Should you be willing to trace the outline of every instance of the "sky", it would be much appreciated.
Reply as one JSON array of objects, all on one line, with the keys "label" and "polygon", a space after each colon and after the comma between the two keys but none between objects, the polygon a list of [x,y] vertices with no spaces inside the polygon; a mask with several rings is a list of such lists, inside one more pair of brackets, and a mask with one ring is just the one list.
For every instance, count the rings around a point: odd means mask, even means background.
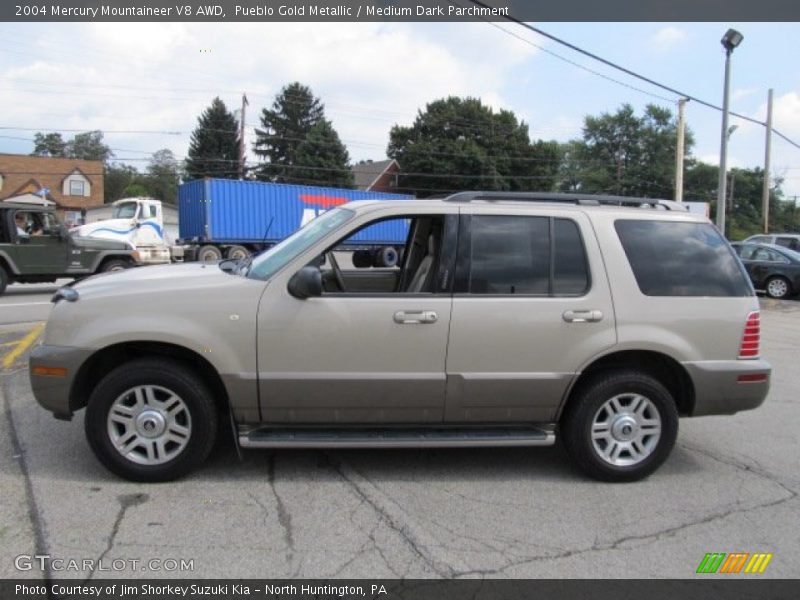
[{"label": "sky", "polygon": [[[301,81],[320,97],[352,160],[383,159],[392,125],[409,125],[427,102],[451,95],[477,97],[494,108],[510,109],[529,125],[531,138],[564,141],[580,137],[584,116],[611,112],[628,102],[640,113],[649,102],[676,110],[677,96],[613,70],[512,23],[469,23],[0,23],[0,152],[30,153],[35,132],[62,131],[66,139],[78,131],[101,129],[118,160],[144,168],[151,153],[165,147],[184,159],[197,118],[217,95],[233,110],[239,110],[243,91],[248,97],[246,137],[250,148],[260,112],[288,82]],[[797,47],[799,23],[536,23],[537,27],[648,77],[714,104],[722,104],[724,51],[719,41],[729,26],[741,31],[745,39],[732,57],[731,110],[761,120],[766,118],[767,89],[774,88],[774,128],[800,144],[800,53]],[[717,165],[720,146],[721,113],[689,101],[685,116],[696,141],[692,156]],[[736,167],[764,167],[765,127],[731,118],[738,127],[730,137],[728,165]],[[783,178],[786,196],[800,196],[800,149],[773,135],[771,176]]]}]

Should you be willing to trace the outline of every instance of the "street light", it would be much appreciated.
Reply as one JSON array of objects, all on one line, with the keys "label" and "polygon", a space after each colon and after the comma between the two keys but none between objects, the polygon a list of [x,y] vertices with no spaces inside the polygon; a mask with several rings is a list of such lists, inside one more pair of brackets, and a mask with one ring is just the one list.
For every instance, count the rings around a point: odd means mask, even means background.
[{"label": "street light", "polygon": [[743,39],[743,34],[733,29],[729,29],[722,38],[721,43],[726,52],[723,103],[723,111],[721,131],[721,141],[716,221],[718,229],[725,236],[725,216],[727,177],[727,144],[730,133],[728,125],[729,107],[730,69],[730,58],[734,49],[739,46]]}]

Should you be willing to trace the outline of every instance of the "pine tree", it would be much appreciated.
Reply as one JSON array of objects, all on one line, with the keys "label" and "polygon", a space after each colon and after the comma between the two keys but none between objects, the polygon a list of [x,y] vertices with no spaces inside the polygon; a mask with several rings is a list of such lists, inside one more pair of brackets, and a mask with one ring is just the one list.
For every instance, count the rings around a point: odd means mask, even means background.
[{"label": "pine tree", "polygon": [[198,119],[198,126],[192,133],[185,170],[187,180],[199,179],[204,177],[237,179],[239,170],[239,145],[238,124],[233,114],[228,111],[224,102],[217,96]]},{"label": "pine tree", "polygon": [[257,178],[265,181],[290,182],[298,178],[293,167],[298,165],[298,150],[314,126],[324,119],[324,107],[307,86],[294,82],[284,87],[277,96],[270,109],[264,108],[260,117],[262,128],[256,130],[256,139],[253,151],[264,160],[255,172]]},{"label": "pine tree", "polygon": [[305,139],[297,148],[296,153],[297,164],[301,168],[294,169],[293,178],[297,183],[338,187],[353,187],[353,176],[349,166],[349,154],[329,121],[322,119],[312,127]]}]

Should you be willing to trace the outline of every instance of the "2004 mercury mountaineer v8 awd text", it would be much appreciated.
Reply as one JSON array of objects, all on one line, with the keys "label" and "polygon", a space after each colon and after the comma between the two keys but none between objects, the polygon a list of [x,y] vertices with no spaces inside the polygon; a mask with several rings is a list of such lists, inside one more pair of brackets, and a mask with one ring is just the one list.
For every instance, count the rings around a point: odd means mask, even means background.
[{"label": "2004 mercury mountaineer v8 awd text", "polygon": [[[64,420],[86,407],[85,430],[92,449],[106,467],[125,478],[143,481],[167,481],[197,468],[209,454],[220,427],[233,427],[237,443],[244,448],[551,445],[558,434],[575,463],[589,476],[608,481],[635,481],[653,472],[667,458],[676,440],[679,417],[726,414],[758,407],[767,396],[771,368],[760,356],[759,305],[745,270],[726,241],[708,220],[669,201],[546,193],[461,192],[444,199],[354,202],[331,209],[259,256],[210,264],[156,266],[93,277],[57,291],[43,342],[31,354],[30,375],[37,402]],[[379,239],[382,226],[395,231],[399,224],[408,235],[395,266],[374,262],[375,249],[345,252],[348,239],[371,227],[370,239]]]}]

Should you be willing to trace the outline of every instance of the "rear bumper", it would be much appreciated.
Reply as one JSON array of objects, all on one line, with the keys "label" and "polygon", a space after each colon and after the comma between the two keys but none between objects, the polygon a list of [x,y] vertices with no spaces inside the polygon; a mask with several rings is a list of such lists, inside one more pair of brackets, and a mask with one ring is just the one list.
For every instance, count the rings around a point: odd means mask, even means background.
[{"label": "rear bumper", "polygon": [[718,415],[725,415],[756,408],[764,402],[769,390],[771,371],[771,365],[762,359],[749,360],[689,362],[684,364],[693,382],[695,390],[695,403],[691,416]]},{"label": "rear bumper", "polygon": [[[65,420],[71,419],[73,412],[70,402],[71,391],[79,368],[91,354],[92,350],[79,348],[41,345],[34,348],[29,358],[29,372],[32,390],[35,398],[40,405],[53,413],[54,417]],[[37,367],[66,369],[66,375],[60,376],[35,374]]]}]

